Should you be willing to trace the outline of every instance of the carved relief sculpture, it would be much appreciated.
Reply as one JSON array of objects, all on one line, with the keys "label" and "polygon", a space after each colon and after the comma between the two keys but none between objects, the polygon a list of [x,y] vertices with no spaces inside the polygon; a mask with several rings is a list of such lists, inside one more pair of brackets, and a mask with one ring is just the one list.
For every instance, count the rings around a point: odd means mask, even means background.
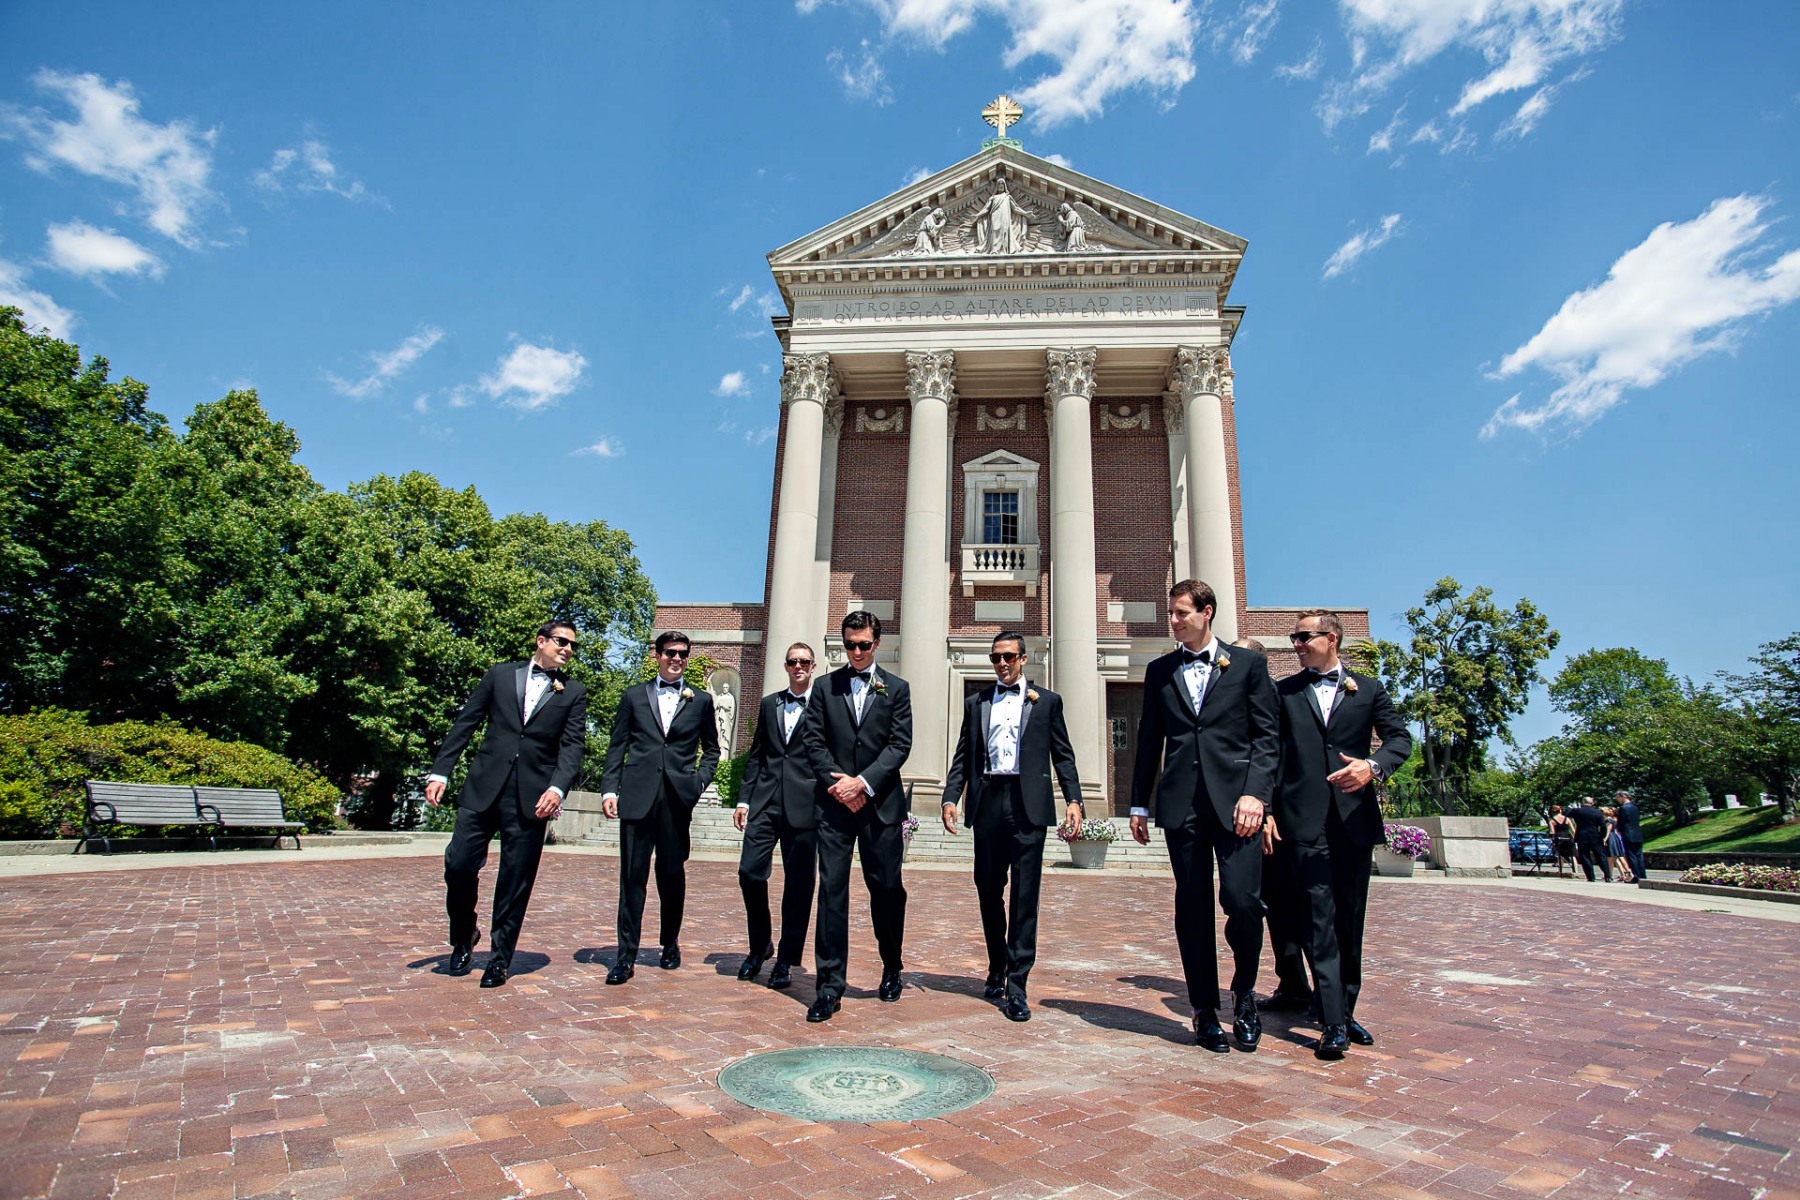
[{"label": "carved relief sculpture", "polygon": [[1058,208],[1057,218],[1064,235],[1063,249],[1067,252],[1083,251],[1087,248],[1086,230],[1082,218],[1069,203],[1065,202]]},{"label": "carved relief sculpture", "polygon": [[1024,251],[1028,232],[1028,221],[1012,196],[1005,181],[1001,180],[983,208],[976,214],[972,231],[974,244],[978,253],[994,255],[1020,253]]},{"label": "carved relief sculpture", "polygon": [[1106,431],[1139,430],[1149,432],[1150,426],[1149,405],[1143,405],[1135,415],[1131,414],[1129,405],[1118,405],[1115,413],[1112,406],[1102,404],[1099,408],[1098,413],[1099,430]]},{"label": "carved relief sculpture", "polygon": [[991,410],[985,405],[977,405],[976,426],[978,431],[1008,431],[1025,432],[1027,427],[1026,422],[1026,407],[998,405]]},{"label": "carved relief sculpture", "polygon": [[1175,437],[1183,436],[1185,428],[1182,401],[1177,392],[1165,391],[1161,411],[1165,431],[1168,436]]},{"label": "carved relief sculpture", "polygon": [[943,207],[935,207],[926,215],[915,234],[913,250],[917,254],[939,254],[943,252],[942,233],[947,220]]},{"label": "carved relief sculpture", "polygon": [[897,407],[890,412],[886,407],[875,408],[872,412],[868,408],[858,406],[855,427],[857,433],[894,433],[903,432],[905,428],[905,409]]}]

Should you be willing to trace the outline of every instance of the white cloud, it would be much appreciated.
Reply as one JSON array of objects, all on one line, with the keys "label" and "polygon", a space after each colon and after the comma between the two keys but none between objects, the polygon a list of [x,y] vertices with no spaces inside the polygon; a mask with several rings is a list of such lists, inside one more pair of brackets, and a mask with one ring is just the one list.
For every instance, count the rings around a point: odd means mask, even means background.
[{"label": "white cloud", "polygon": [[772,439],[778,431],[778,426],[767,426],[758,429],[745,431],[744,438],[746,444],[753,446],[760,445]]},{"label": "white cloud", "polygon": [[22,310],[24,323],[29,329],[43,328],[60,338],[67,338],[78,323],[76,316],[56,303],[50,296],[27,286],[28,268],[0,258],[0,306],[16,307]]},{"label": "white cloud", "polygon": [[623,456],[625,452],[622,444],[618,439],[610,437],[603,437],[593,443],[571,452],[575,455],[586,455],[609,459]]},{"label": "white cloud", "polygon": [[475,403],[475,399],[467,385],[458,385],[450,390],[446,397],[446,404],[453,409],[462,409],[470,407]]},{"label": "white cloud", "polygon": [[[985,15],[1001,18],[1012,36],[1001,62],[1009,72],[1034,59],[1048,59],[1053,69],[1015,94],[1035,127],[1046,130],[1066,120],[1098,116],[1111,96],[1137,87],[1170,97],[1194,77],[1192,50],[1199,14],[1190,0],[859,0],[880,17],[885,37],[918,43],[938,52]],[[874,48],[864,42],[862,59],[853,65],[840,53],[831,64],[846,87],[872,87],[865,63],[874,67],[878,103],[891,97]],[[1246,13],[1274,7],[1260,0],[1245,5]],[[816,0],[799,0],[803,15],[817,8]]]},{"label": "white cloud", "polygon": [[216,130],[199,131],[183,120],[157,125],[139,116],[139,102],[129,82],[110,84],[93,74],[69,75],[44,68],[33,77],[37,87],[65,101],[77,111],[75,121],[57,121],[41,109],[10,114],[9,124],[32,145],[26,161],[35,169],[48,173],[59,165],[133,189],[149,227],[191,249],[202,242],[197,227],[202,213],[219,202],[208,182]]},{"label": "white cloud", "polygon": [[1059,153],[1051,153],[1042,156],[1047,160],[1068,169],[1074,169],[1074,165],[1070,159]]},{"label": "white cloud", "polygon": [[885,106],[893,100],[891,88],[887,84],[885,70],[869,41],[863,40],[858,53],[849,56],[836,48],[827,55],[827,62],[849,98],[869,101],[878,106]]},{"label": "white cloud", "polygon": [[728,306],[730,311],[737,312],[755,296],[755,289],[751,285],[745,284],[735,298],[730,301]]},{"label": "white cloud", "polygon": [[364,399],[381,393],[389,382],[403,374],[445,337],[444,332],[435,326],[423,326],[419,332],[406,338],[392,350],[372,353],[368,356],[371,364],[371,371],[359,381],[347,381],[327,372],[326,379],[337,393],[356,399]]},{"label": "white cloud", "polygon": [[743,371],[733,371],[723,375],[714,391],[717,395],[727,397],[748,395],[751,389]]},{"label": "white cloud", "polygon": [[1240,65],[1249,65],[1261,50],[1279,20],[1281,0],[1242,0],[1236,17],[1220,26],[1224,41],[1230,41],[1230,57]]},{"label": "white cloud", "polygon": [[274,193],[281,193],[290,188],[300,193],[325,192],[350,200],[380,200],[367,190],[362,182],[343,175],[332,159],[330,148],[321,139],[309,138],[297,146],[278,149],[274,152],[269,166],[255,173],[252,178],[257,186]]},{"label": "white cloud", "polygon": [[1306,57],[1294,63],[1276,66],[1273,73],[1277,79],[1309,81],[1316,78],[1322,70],[1324,61],[1323,46],[1320,40],[1316,39]]},{"label": "white cloud", "polygon": [[[1353,54],[1350,74],[1328,86],[1317,109],[1329,133],[1339,123],[1366,114],[1372,101],[1404,75],[1451,51],[1479,55],[1488,69],[1463,83],[1456,101],[1445,115],[1460,119],[1497,96],[1541,88],[1564,63],[1578,61],[1604,50],[1621,35],[1624,0],[1339,0]],[[1522,123],[1517,116],[1507,125],[1510,136],[1522,136],[1541,115],[1552,91]]]},{"label": "white cloud", "polygon": [[[753,286],[745,284],[728,303],[728,310],[734,313],[746,310],[753,316],[765,319],[783,311],[779,295],[776,291],[757,292]],[[730,290],[727,288],[720,291],[719,295],[731,295]],[[759,335],[764,330],[757,330]]]},{"label": "white cloud", "polygon": [[49,226],[47,248],[50,261],[57,268],[75,275],[90,277],[116,274],[162,276],[163,264],[155,255],[134,241],[109,229],[99,229],[78,219],[65,224]]},{"label": "white cloud", "polygon": [[1323,269],[1322,278],[1327,279],[1333,278],[1351,267],[1361,259],[1390,240],[1400,226],[1401,214],[1393,213],[1382,217],[1377,227],[1367,228],[1356,233],[1343,243],[1328,259]]},{"label": "white cloud", "polygon": [[907,172],[902,186],[909,186],[929,177],[934,172],[928,167],[914,167]]},{"label": "white cloud", "polygon": [[1371,154],[1380,153],[1392,153],[1395,139],[1400,134],[1405,112],[1405,105],[1395,112],[1387,125],[1370,136],[1367,152]]},{"label": "white cloud", "polygon": [[1482,431],[1484,438],[1510,427],[1538,433],[1557,426],[1575,433],[1624,400],[1626,391],[1653,386],[1692,360],[1734,346],[1747,320],[1800,299],[1800,250],[1789,251],[1763,267],[1749,261],[1771,253],[1764,197],[1742,195],[1719,199],[1693,221],[1659,224],[1643,242],[1622,254],[1602,282],[1571,295],[1535,336],[1505,357],[1492,378],[1509,378],[1535,366],[1563,381],[1545,402],[1530,407],[1516,394],[1498,408]]},{"label": "white cloud", "polygon": [[479,384],[490,397],[501,398],[509,405],[531,412],[539,411],[572,391],[581,384],[588,361],[580,353],[520,342],[499,363],[495,374],[482,377]]}]

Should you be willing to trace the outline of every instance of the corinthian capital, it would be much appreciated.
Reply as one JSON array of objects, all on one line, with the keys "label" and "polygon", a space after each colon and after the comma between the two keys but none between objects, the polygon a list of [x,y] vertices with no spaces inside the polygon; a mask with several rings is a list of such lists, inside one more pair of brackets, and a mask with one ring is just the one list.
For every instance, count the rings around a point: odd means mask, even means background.
[{"label": "corinthian capital", "polygon": [[915,404],[922,400],[937,399],[953,406],[955,402],[955,357],[953,351],[908,351],[905,356],[907,371],[909,400]]},{"label": "corinthian capital", "polygon": [[1077,396],[1092,400],[1095,388],[1095,365],[1097,357],[1096,349],[1090,348],[1052,349],[1046,351],[1047,397]]},{"label": "corinthian capital", "polygon": [[810,400],[828,408],[834,404],[841,404],[839,382],[828,353],[783,355],[784,370],[781,381],[781,401],[783,405],[799,400]]},{"label": "corinthian capital", "polygon": [[1184,401],[1201,394],[1225,395],[1230,387],[1231,370],[1228,350],[1222,346],[1210,347],[1178,347],[1168,374],[1168,388]]}]

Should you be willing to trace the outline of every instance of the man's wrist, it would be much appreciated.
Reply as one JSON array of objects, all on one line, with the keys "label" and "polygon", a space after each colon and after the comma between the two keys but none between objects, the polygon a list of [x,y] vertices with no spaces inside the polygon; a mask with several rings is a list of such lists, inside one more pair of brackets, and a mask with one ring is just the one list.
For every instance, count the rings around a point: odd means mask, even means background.
[{"label": "man's wrist", "polygon": [[1129,816],[1134,817],[1142,816],[1146,817],[1150,814],[1147,808],[1137,807],[1132,807],[1129,812]]},{"label": "man's wrist", "polygon": [[447,784],[448,780],[446,776],[439,774],[433,773],[428,775],[426,781],[428,784],[434,782]]}]

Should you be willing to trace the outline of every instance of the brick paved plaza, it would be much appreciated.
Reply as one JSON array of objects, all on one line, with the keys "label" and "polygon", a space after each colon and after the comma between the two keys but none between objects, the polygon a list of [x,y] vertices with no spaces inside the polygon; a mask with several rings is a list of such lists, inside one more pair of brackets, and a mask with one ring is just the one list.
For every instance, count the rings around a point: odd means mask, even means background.
[{"label": "brick paved plaza", "polygon": [[[309,851],[216,856],[81,874],[15,873],[0,881],[0,1111],[1,1195],[70,1197],[397,1196],[999,1197],[1800,1195],[1794,1146],[1800,1123],[1800,929],[1790,911],[1759,917],[1653,903],[1596,885],[1376,882],[1364,1016],[1379,1044],[1322,1065],[1284,1020],[1272,1020],[1259,1053],[1212,1056],[1191,1045],[1170,928],[1170,881],[1153,875],[1048,871],[1033,1022],[1014,1026],[979,997],[982,960],[971,888],[962,872],[909,869],[908,992],[893,1006],[872,998],[877,972],[863,904],[854,905],[850,996],[829,1025],[805,1025],[811,970],[786,994],[734,980],[744,936],[732,863],[692,863],[685,966],[606,989],[617,860],[588,852],[548,854],[509,987],[481,992],[472,976],[441,975],[441,863],[433,856],[337,859]],[[744,1107],[714,1085],[721,1068],[753,1051],[827,1044],[905,1047],[955,1056],[990,1071],[999,1086],[989,1101],[939,1120],[875,1125],[809,1123]]]}]

